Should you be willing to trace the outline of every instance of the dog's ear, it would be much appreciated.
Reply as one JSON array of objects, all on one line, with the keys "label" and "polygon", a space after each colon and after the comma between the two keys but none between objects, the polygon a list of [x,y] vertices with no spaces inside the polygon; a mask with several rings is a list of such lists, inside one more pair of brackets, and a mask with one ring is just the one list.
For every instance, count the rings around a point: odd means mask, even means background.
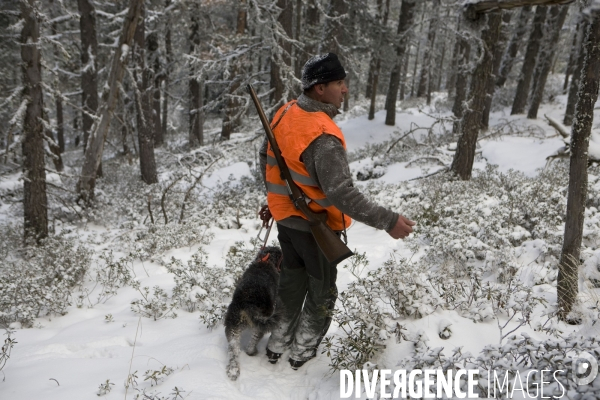
[{"label": "dog's ear", "polygon": [[268,247],[261,249],[258,253],[256,257],[257,260],[262,260],[265,256],[269,255]]},{"label": "dog's ear", "polygon": [[281,249],[278,247],[272,246],[261,249],[257,255],[256,260],[259,261],[267,261],[274,264],[274,265],[278,265],[283,256]]}]

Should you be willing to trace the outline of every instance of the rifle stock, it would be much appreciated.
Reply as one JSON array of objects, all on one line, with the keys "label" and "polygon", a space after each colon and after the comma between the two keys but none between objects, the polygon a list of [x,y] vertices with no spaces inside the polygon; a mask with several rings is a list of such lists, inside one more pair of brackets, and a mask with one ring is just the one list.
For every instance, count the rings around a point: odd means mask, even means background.
[{"label": "rifle stock", "polygon": [[317,244],[328,261],[332,264],[336,264],[353,255],[353,252],[347,247],[336,233],[325,223],[318,223],[320,224],[310,226],[310,230]]},{"label": "rifle stock", "polygon": [[304,200],[306,197],[302,191],[295,183],[292,178],[288,168],[283,159],[275,138],[260,102],[252,86],[248,84],[247,89],[257,110],[268,140],[274,153],[284,181],[286,181],[290,193],[290,197],[296,207],[305,215],[308,220],[311,232],[318,246],[328,261],[334,265],[353,255],[353,252],[345,245],[341,239],[326,223],[326,212],[320,213],[316,213],[312,211]]}]

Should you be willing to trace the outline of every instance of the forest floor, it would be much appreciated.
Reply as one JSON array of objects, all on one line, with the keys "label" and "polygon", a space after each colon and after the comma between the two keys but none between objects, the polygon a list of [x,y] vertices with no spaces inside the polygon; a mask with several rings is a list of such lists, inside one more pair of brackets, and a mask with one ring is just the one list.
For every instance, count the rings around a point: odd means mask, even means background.
[{"label": "forest floor", "polygon": [[[100,385],[108,383],[109,390],[102,396],[107,399],[138,398],[234,399],[336,399],[340,397],[340,374],[330,369],[330,358],[324,353],[294,372],[284,359],[275,365],[269,364],[265,355],[266,337],[259,344],[259,355],[251,357],[241,353],[241,376],[234,383],[226,377],[227,343],[221,323],[211,330],[199,321],[197,312],[177,310],[177,318],[152,319],[138,316],[131,309],[131,301],[141,296],[131,285],[119,289],[115,295],[93,306],[69,306],[67,315],[37,318],[31,329],[13,325],[16,342],[0,383],[0,398],[15,400],[95,399]],[[438,106],[404,105],[398,109],[396,127],[384,126],[385,111],[379,111],[373,121],[367,121],[366,103],[356,106],[337,120],[347,139],[353,174],[365,171],[374,175],[367,181],[356,181],[361,188],[371,184],[393,185],[435,172],[451,161],[452,143],[440,147],[434,137],[452,126],[447,122],[434,124],[438,119],[450,116],[440,97]],[[533,179],[547,163],[546,159],[565,144],[543,117],[544,113],[557,120],[562,120],[565,98],[559,95],[553,102],[542,106],[537,120],[527,120],[524,115],[509,116],[509,108],[500,108],[492,113],[489,131],[480,133],[479,149],[474,169],[477,175],[489,164],[497,165],[501,173],[513,169]],[[229,249],[239,241],[247,243],[258,234],[259,221],[255,216],[224,215],[220,223],[206,228],[211,235],[206,244],[197,243],[156,253],[149,259],[132,261],[131,269],[142,286],[159,286],[169,292],[175,284],[172,275],[157,259],[168,260],[174,257],[186,263],[201,246],[206,253],[208,267],[223,266]],[[431,347],[458,348],[477,354],[488,344],[500,342],[499,324],[494,320],[476,323],[454,311],[440,309],[421,318],[408,318],[403,321],[409,331],[422,332],[429,338]],[[338,289],[344,292],[353,281],[380,267],[391,256],[410,259],[415,253],[408,243],[419,244],[420,226],[416,226],[414,235],[408,241],[395,241],[385,233],[355,222],[348,231],[349,247],[366,256],[368,263],[362,270],[351,270],[347,261],[338,267]],[[93,251],[94,257],[106,250],[113,250],[116,255],[126,255],[125,244],[119,242],[127,230],[133,231],[143,224],[141,220],[133,225],[78,221],[56,220],[55,229],[69,229]],[[422,146],[438,146],[438,156],[416,162],[402,161],[377,166],[378,157],[368,157],[370,150],[381,152],[378,144],[391,145],[391,138],[416,127],[429,127],[434,128],[417,130],[410,136]],[[254,179],[252,159],[260,140],[254,140],[245,159],[240,160],[235,151],[224,152],[225,157],[201,179],[202,190],[209,192],[225,182],[233,188],[245,177]],[[413,350],[412,343],[392,343],[373,360],[382,368],[393,368]],[[0,205],[0,223],[18,222],[22,214],[18,206],[5,202]],[[598,335],[600,330],[589,322],[580,326],[563,326],[563,332],[584,332],[588,335]],[[441,320],[450,320],[453,328],[453,335],[446,341],[438,337],[438,328]],[[21,184],[16,174],[0,178],[0,190],[9,191]],[[114,188],[99,180],[98,191],[105,201],[127,194],[108,192]],[[158,149],[157,154],[159,161],[168,156],[181,160],[186,154],[170,149]],[[81,149],[68,152],[65,158],[74,171],[81,154]],[[233,138],[239,144],[256,136],[256,131],[235,134]],[[125,380],[137,370],[137,386],[126,391]],[[545,284],[546,296],[550,303],[557,301],[554,287]],[[172,178],[172,172],[164,168],[158,171],[162,183]],[[522,246],[531,249],[531,254],[523,253],[521,260],[536,259],[535,247]],[[526,326],[520,329],[535,337],[544,336]],[[341,332],[335,322],[328,333],[333,337]],[[407,184],[418,189],[424,180],[418,179]],[[600,134],[592,136],[592,147],[600,144]],[[137,203],[137,215],[145,215],[144,206]],[[105,159],[106,171],[111,171],[110,166],[116,159]],[[183,133],[181,138],[168,138],[172,143],[185,141]],[[89,281],[87,293],[93,293],[94,283]],[[153,218],[162,218],[157,207]],[[135,164],[123,167],[135,172]],[[277,234],[275,227],[270,237],[274,241]],[[154,372],[157,380],[147,379]],[[183,391],[178,398],[175,389]],[[563,159],[555,163],[568,163]]]}]

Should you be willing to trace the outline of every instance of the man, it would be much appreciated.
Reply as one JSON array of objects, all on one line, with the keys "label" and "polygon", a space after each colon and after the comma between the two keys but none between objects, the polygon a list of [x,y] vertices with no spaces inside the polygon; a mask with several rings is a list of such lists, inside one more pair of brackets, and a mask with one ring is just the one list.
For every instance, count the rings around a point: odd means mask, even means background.
[{"label": "man", "polygon": [[[336,232],[345,231],[353,218],[375,228],[386,230],[393,239],[405,238],[411,233],[414,222],[369,200],[353,185],[346,155],[344,136],[332,119],[338,114],[345,95],[348,91],[344,80],[346,72],[335,54],[330,53],[310,58],[303,68],[302,77],[303,94],[295,101],[290,102],[279,109],[271,124],[278,145],[295,182],[310,199],[309,207],[317,212],[325,210],[328,216],[327,224]],[[267,186],[269,211],[277,222],[278,237],[283,253],[283,261],[279,284],[279,294],[284,315],[282,322],[272,333],[267,346],[267,355],[271,363],[276,363],[286,349],[290,349],[289,363],[295,370],[316,355],[317,348],[328,329],[331,322],[331,315],[337,296],[336,279],[338,266],[330,265],[318,247],[309,229],[308,222],[301,212],[295,208],[288,195],[273,153],[265,140],[260,152],[261,166]]]}]

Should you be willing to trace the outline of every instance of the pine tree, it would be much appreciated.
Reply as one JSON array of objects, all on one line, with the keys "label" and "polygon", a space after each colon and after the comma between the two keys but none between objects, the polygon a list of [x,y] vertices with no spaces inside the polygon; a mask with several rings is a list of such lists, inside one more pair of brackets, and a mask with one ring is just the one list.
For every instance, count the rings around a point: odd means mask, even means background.
[{"label": "pine tree", "polygon": [[[204,135],[203,131],[204,117],[203,109],[204,101],[203,93],[204,89],[203,79],[203,75],[198,73],[196,64],[190,64],[189,89],[190,96],[189,111],[189,144],[191,148],[204,145]],[[200,52],[201,41],[200,38],[201,31],[200,24],[201,16],[199,3],[193,1],[191,12],[190,38],[190,56]]]},{"label": "pine tree", "polygon": [[96,28],[96,15],[94,6],[92,0],[77,0],[78,8],[80,16],[81,56],[81,77],[82,99],[82,125],[84,149],[87,149],[88,140],[98,107],[97,70],[98,48]]},{"label": "pine tree", "polygon": [[36,7],[34,0],[27,0],[20,3],[23,26],[21,33],[21,47],[23,90],[23,97],[27,105],[23,122],[23,129],[24,137],[22,141],[24,188],[24,229],[25,237],[32,237],[38,240],[48,236],[48,220],[44,147],[43,106],[42,80],[40,38],[40,12]]},{"label": "pine tree", "polygon": [[528,40],[528,44],[519,79],[517,89],[512,106],[511,115],[524,113],[536,61],[543,36],[543,29],[546,18],[547,10],[547,6],[537,6],[533,20],[531,33]]},{"label": "pine tree", "polygon": [[99,119],[92,129],[81,174],[77,186],[80,199],[87,203],[93,200],[97,169],[100,164],[105,140],[118,98],[119,88],[124,74],[127,55],[122,53],[124,51],[128,52],[131,47],[143,4],[143,0],[130,0],[127,14],[124,19],[122,30],[118,45],[114,51],[108,81],[102,94],[102,99],[98,114]]},{"label": "pine tree", "polygon": [[559,264],[559,271],[557,285],[557,292],[559,311],[559,315],[562,320],[567,320],[577,297],[578,291],[578,270],[582,240],[585,208],[587,196],[588,172],[587,174],[589,141],[593,122],[593,110],[598,97],[600,77],[600,11],[596,10],[587,30],[582,51],[585,55],[582,69],[575,115],[576,116],[571,135],[571,151],[568,195],[563,247]]},{"label": "pine tree", "polygon": [[554,60],[561,30],[566,18],[569,8],[566,4],[565,6],[552,6],[550,10],[550,17],[547,24],[547,38],[544,43],[537,61],[534,85],[531,92],[530,106],[528,113],[527,118],[533,119],[537,118],[537,113],[542,100],[547,79]]},{"label": "pine tree", "polygon": [[397,32],[396,53],[396,60],[391,71],[390,80],[386,101],[386,114],[385,125],[395,126],[396,108],[396,103],[401,75],[401,70],[406,52],[409,42],[409,37],[408,35],[413,24],[415,10],[416,4],[416,0],[403,0],[401,8]]},{"label": "pine tree", "polygon": [[154,151],[154,120],[152,111],[153,93],[153,73],[146,63],[145,56],[145,7],[142,6],[140,13],[140,18],[136,28],[134,39],[133,55],[135,63],[135,71],[134,76],[137,87],[135,93],[136,114],[141,176],[143,181],[148,184],[158,183]]},{"label": "pine tree", "polygon": [[527,25],[532,13],[532,6],[527,6],[521,7],[521,9],[517,18],[517,23],[501,62],[495,86],[502,87],[511,71],[520,46],[527,31]]},{"label": "pine tree", "polygon": [[482,46],[479,50],[481,53],[481,60],[474,70],[469,87],[469,91],[466,110],[465,108],[460,124],[461,134],[457,145],[457,149],[451,167],[451,171],[463,180],[469,180],[471,176],[473,163],[475,154],[476,143],[481,124],[485,97],[487,93],[488,81],[492,71],[493,65],[493,55],[492,50],[493,44],[497,41],[501,19],[501,12],[497,11],[493,11],[484,16],[478,16],[479,23],[483,23],[483,19],[487,23],[481,32]]}]

